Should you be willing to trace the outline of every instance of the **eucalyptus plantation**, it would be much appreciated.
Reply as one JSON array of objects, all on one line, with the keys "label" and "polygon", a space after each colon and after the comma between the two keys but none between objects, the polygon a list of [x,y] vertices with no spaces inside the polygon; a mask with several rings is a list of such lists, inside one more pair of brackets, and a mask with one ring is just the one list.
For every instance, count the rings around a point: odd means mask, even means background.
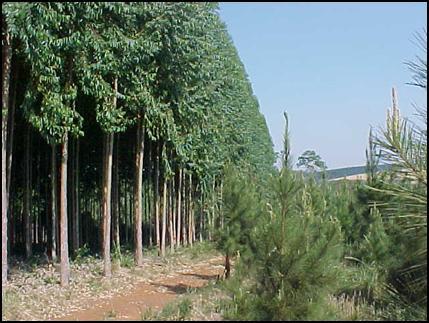
[{"label": "eucalyptus plantation", "polygon": [[[17,229],[10,241],[12,254],[20,254],[24,243],[27,256],[47,248],[52,261],[61,260],[61,285],[69,283],[69,251],[73,259],[86,244],[94,254],[101,251],[104,262],[104,275],[111,276],[111,240],[118,250],[132,246],[136,265],[142,265],[142,251],[146,242],[154,242],[162,256],[182,245],[193,245],[196,238],[212,238],[220,222],[221,203],[218,194],[222,190],[225,166],[232,163],[239,169],[272,169],[274,155],[269,134],[241,62],[213,3],[102,3],[35,3],[7,4],[3,9],[3,59],[3,67],[2,150],[6,147],[7,127],[18,130],[9,132],[11,143],[14,136],[26,143],[21,147],[10,144],[8,156],[15,152],[16,156],[2,172],[2,180],[8,181],[6,174],[17,160],[24,160],[25,171],[10,179],[11,227]],[[13,76],[13,102],[16,118],[7,118],[8,105],[9,74]],[[2,249],[7,245],[7,201],[3,205],[2,218],[3,222]],[[4,251],[2,261],[4,282],[6,278],[7,256]],[[33,167],[36,171],[34,186],[31,179]],[[12,51],[16,54],[12,65],[10,59]],[[23,132],[34,139],[20,137]],[[20,212],[25,217],[14,216]]]}]

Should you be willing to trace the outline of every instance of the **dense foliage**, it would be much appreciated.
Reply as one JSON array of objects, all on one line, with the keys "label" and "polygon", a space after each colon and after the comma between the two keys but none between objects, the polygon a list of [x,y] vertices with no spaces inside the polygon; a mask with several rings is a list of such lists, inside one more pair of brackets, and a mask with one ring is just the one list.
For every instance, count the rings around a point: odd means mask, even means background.
[{"label": "dense foliage", "polygon": [[[267,127],[238,54],[218,14],[216,3],[144,3],[134,2],[30,3],[2,4],[3,36],[11,39],[9,62],[3,57],[3,64],[9,67],[10,80],[2,85],[11,92],[3,103],[3,121],[9,120],[4,138],[14,162],[8,165],[9,203],[3,210],[3,221],[8,217],[8,233],[3,233],[12,254],[31,256],[34,251],[46,249],[53,259],[69,250],[73,254],[86,244],[95,252],[101,252],[106,263],[105,274],[110,275],[110,240],[119,252],[119,245],[134,246],[137,266],[141,264],[141,245],[156,245],[164,256],[167,243],[173,249],[181,244],[191,244],[197,237],[210,238],[219,221],[219,203],[226,164],[231,164],[243,171],[262,175],[273,170],[274,154]],[[63,284],[68,284],[68,276],[64,276]],[[61,270],[67,272],[68,262]]]}]

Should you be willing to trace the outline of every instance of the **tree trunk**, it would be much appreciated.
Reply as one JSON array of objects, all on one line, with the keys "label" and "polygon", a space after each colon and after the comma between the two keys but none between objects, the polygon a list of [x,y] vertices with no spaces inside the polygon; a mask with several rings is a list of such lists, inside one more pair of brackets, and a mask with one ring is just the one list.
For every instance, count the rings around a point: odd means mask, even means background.
[{"label": "tree trunk", "polygon": [[148,187],[147,204],[148,215],[149,231],[149,247],[152,247],[153,245],[153,206],[151,203],[152,196],[151,191],[151,186]]},{"label": "tree trunk", "polygon": [[79,217],[80,213],[79,208],[79,141],[77,138],[75,141],[75,146],[74,173],[73,171],[74,177],[74,185],[72,188],[74,192],[73,201],[74,205],[73,210],[73,225],[74,223],[73,230],[73,249],[76,253],[80,246],[79,238],[80,240],[79,233],[80,221]]},{"label": "tree trunk", "polygon": [[111,187],[112,165],[113,133],[108,133],[104,135],[104,142],[103,171],[103,189],[102,202],[103,244],[103,251],[104,267],[103,274],[106,278],[111,276],[111,268],[110,245],[110,237],[111,215]]},{"label": "tree trunk", "polygon": [[[46,243],[47,250],[46,251],[48,254],[48,248],[50,248],[50,242],[51,244],[50,237],[50,215],[51,211],[48,204],[50,203],[50,190],[50,184],[48,181],[44,181],[45,203],[45,221],[44,236],[44,240]],[[45,152],[45,164],[44,162],[45,170],[45,176],[50,176],[50,152],[48,148]]]},{"label": "tree trunk", "polygon": [[212,214],[211,218],[209,222],[209,234],[208,238],[210,242],[212,239],[212,235],[214,230],[215,224],[215,206],[217,201],[216,200],[215,180],[215,176],[213,176],[212,191]]},{"label": "tree trunk", "polygon": [[[38,221],[37,229],[38,244],[43,244],[43,229],[42,214],[41,210],[40,203],[38,203],[36,216],[37,214],[37,223]],[[37,196],[39,197],[39,201],[41,198],[41,169],[40,164],[41,166],[41,151],[42,150],[38,149],[37,156],[37,177],[36,182]],[[38,139],[38,145],[40,148],[40,142]]]},{"label": "tree trunk", "polygon": [[119,220],[119,203],[120,205],[119,196],[119,163],[118,165],[119,159],[119,134],[117,134],[115,144],[116,148],[116,152],[114,155],[113,184],[112,191],[113,205],[112,209],[113,213],[113,232],[112,232],[115,248],[120,251],[120,243]]},{"label": "tree trunk", "polygon": [[148,237],[147,242],[151,248],[152,245],[152,224],[151,226],[152,220],[152,207],[150,203],[151,199],[151,185],[150,180],[151,182],[151,175],[149,171],[147,175],[146,190],[144,196],[144,200],[146,219],[145,217],[147,224],[148,222]]},{"label": "tree trunk", "polygon": [[181,199],[183,202],[183,207],[182,218],[183,218],[181,230],[182,234],[182,243],[186,246],[188,242],[187,237],[186,230],[187,215],[187,211],[186,184],[186,175],[185,171],[182,171],[182,192]]},{"label": "tree trunk", "polygon": [[128,181],[124,180],[123,188],[124,202],[124,212],[125,220],[124,218],[125,238],[125,244],[127,245],[129,242],[129,231],[128,233],[129,222],[128,211],[129,207],[128,192],[128,187],[127,182]]},{"label": "tree trunk", "polygon": [[224,229],[224,223],[223,206],[223,179],[220,184],[220,206],[219,210],[220,218],[220,223],[221,229]]},{"label": "tree trunk", "polygon": [[176,240],[176,246],[178,247],[180,246],[181,230],[181,204],[182,184],[182,168],[179,168],[179,179],[177,191],[177,208],[176,206],[177,214],[177,221]]},{"label": "tree trunk", "polygon": [[169,195],[169,199],[168,197],[169,203],[169,226],[170,244],[170,248],[171,252],[174,252],[174,230],[173,211],[173,190],[174,176],[169,182],[169,191],[168,189]]},{"label": "tree trunk", "polygon": [[230,276],[230,260],[229,255],[227,252],[225,259],[225,279],[228,279]]},{"label": "tree trunk", "polygon": [[175,176],[174,175],[172,185],[173,183],[172,190],[172,210],[173,230],[173,241],[171,242],[175,248],[176,245],[177,235],[177,180],[177,176]]},{"label": "tree trunk", "polygon": [[152,224],[153,216],[152,218],[153,212],[152,196],[153,188],[152,165],[152,151],[151,146],[152,148],[151,140],[149,140],[148,143],[148,152],[149,164],[147,177],[148,181],[148,188],[146,197],[147,203],[148,218],[149,228],[149,246],[152,247],[153,243],[153,231]]},{"label": "tree trunk", "polygon": [[74,189],[75,185],[75,178],[74,174],[75,166],[74,161],[75,163],[74,155],[75,157],[75,146],[74,144],[75,140],[73,137],[69,137],[68,150],[68,154],[70,158],[70,164],[68,168],[68,217],[69,221],[68,225],[69,233],[69,244],[71,247],[72,254],[76,253],[74,247],[75,228],[74,224],[75,218],[75,193]]},{"label": "tree trunk", "polygon": [[11,57],[12,53],[11,48],[11,43],[4,14],[2,14],[2,89],[2,285],[7,282],[7,225],[8,227],[7,219],[8,201],[6,163],[7,128],[8,114],[9,87],[10,79],[10,73]]},{"label": "tree trunk", "polygon": [[[105,277],[111,277],[111,257],[110,253],[111,231],[111,202],[112,180],[112,162],[114,134],[112,133],[105,134],[103,164],[104,168],[103,175],[103,188],[102,203],[103,225],[103,250],[104,268],[103,273]],[[113,82],[113,88],[114,92],[113,101],[113,106],[116,107],[117,101],[118,81],[117,76]]]},{"label": "tree trunk", "polygon": [[132,189],[133,191],[132,185],[132,181],[129,181],[127,185],[127,190],[128,194],[127,195],[129,200],[128,203],[129,208],[127,213],[128,219],[128,227],[130,243],[133,243],[134,234],[133,233],[133,198]]},{"label": "tree trunk", "polygon": [[[6,220],[9,227],[10,232],[9,234],[10,238],[8,239],[6,232],[7,246],[7,253],[9,253],[11,247],[14,243],[15,230],[15,222],[17,222],[13,220],[13,205],[9,202],[12,195],[11,187],[12,163],[13,158],[14,136],[15,113],[16,105],[17,88],[19,71],[18,66],[13,70],[15,71],[13,79],[14,79],[13,83],[12,96],[11,100],[10,107],[7,107],[8,115],[8,122],[5,130],[7,137],[4,139],[8,141],[6,148],[7,152],[6,156],[7,160],[6,169],[6,196],[7,216]],[[3,98],[6,99],[9,94],[3,94]],[[10,80],[6,83],[10,84]],[[5,120],[7,120],[5,116]]]},{"label": "tree trunk", "polygon": [[200,218],[199,227],[199,239],[201,243],[203,240],[203,235],[202,237],[203,231],[204,213],[205,213],[204,206],[204,191],[202,187],[201,186],[200,199]]},{"label": "tree trunk", "polygon": [[161,256],[164,257],[165,255],[165,248],[166,228],[166,222],[167,202],[167,196],[166,198],[167,190],[167,179],[164,173],[163,184],[163,199],[162,203],[163,207],[162,220],[162,226],[161,245]]},{"label": "tree trunk", "polygon": [[61,256],[60,254],[61,262],[61,272],[60,276],[61,286],[67,286],[69,283],[70,272],[69,265],[68,240],[68,230],[67,207],[67,173],[68,151],[68,134],[66,133],[62,144],[61,161],[61,168],[60,207],[60,236]]},{"label": "tree trunk", "polygon": [[[15,214],[14,213],[14,206],[11,200],[8,204],[8,222],[7,222],[9,233],[9,237],[7,241],[7,251],[9,254],[11,247],[12,249],[15,245],[16,241],[16,235],[15,237],[16,229],[16,225],[17,219]],[[8,196],[11,196],[11,193],[9,193]]]},{"label": "tree trunk", "polygon": [[87,194],[83,194],[82,197],[81,205],[82,207],[81,228],[79,235],[80,235],[80,241],[82,246],[86,244],[87,243],[86,236],[86,232],[88,225],[88,221],[87,223],[89,208],[88,202],[88,198]]},{"label": "tree trunk", "polygon": [[160,253],[160,238],[159,217],[160,207],[159,186],[159,155],[160,151],[159,146],[160,146],[160,142],[157,143],[157,148],[155,154],[156,161],[155,166],[155,188],[154,192],[155,204],[155,226],[156,242],[158,250],[158,256]]},{"label": "tree trunk", "polygon": [[[8,137],[7,152],[7,167],[6,165],[7,173],[6,179],[7,181],[7,201],[9,201],[11,182],[11,178],[13,155],[14,133],[15,117],[16,101],[18,82],[19,70],[18,65],[15,69],[13,86],[11,103],[10,106],[10,111],[8,108],[8,114],[9,118],[7,126]],[[10,94],[3,94],[3,97],[7,97],[5,96]]]},{"label": "tree trunk", "polygon": [[32,236],[31,213],[31,157],[30,153],[31,141],[31,129],[29,124],[26,132],[25,149],[25,172],[25,176],[24,205],[24,217],[25,239],[25,253],[27,259],[32,256]]},{"label": "tree trunk", "polygon": [[137,140],[136,144],[135,167],[135,178],[134,201],[134,214],[135,218],[134,225],[134,231],[135,253],[134,257],[135,259],[135,263],[138,267],[143,265],[142,240],[142,186],[143,168],[144,146],[144,129],[142,116],[140,116],[137,128]]},{"label": "tree trunk", "polygon": [[192,233],[192,241],[195,242],[196,240],[196,229],[195,218],[195,214],[194,203],[192,203],[191,206],[191,215],[192,225],[191,229]]},{"label": "tree trunk", "polygon": [[[96,237],[99,239],[93,239],[89,241],[91,241],[91,245],[98,250],[100,249],[101,241],[102,241],[101,237],[102,235],[101,230],[96,230],[94,227],[96,226],[91,226],[89,232],[89,236],[94,238]],[[91,200],[91,205],[92,215],[94,219],[94,223],[95,225],[98,221],[97,220],[98,216],[97,207],[99,206],[98,199],[96,198]],[[97,244],[96,242],[98,242],[98,246]]]},{"label": "tree trunk", "polygon": [[192,197],[191,193],[192,189],[192,175],[193,174],[189,173],[189,188],[188,195],[189,193],[188,202],[188,218],[189,216],[188,225],[188,242],[191,247],[192,247],[193,241],[192,222]]},{"label": "tree trunk", "polygon": [[57,198],[56,194],[57,186],[57,178],[56,145],[52,143],[51,164],[51,212],[52,234],[51,257],[53,262],[57,262],[57,254],[56,250],[57,246],[57,241],[56,237],[57,237],[58,226],[57,205]]}]

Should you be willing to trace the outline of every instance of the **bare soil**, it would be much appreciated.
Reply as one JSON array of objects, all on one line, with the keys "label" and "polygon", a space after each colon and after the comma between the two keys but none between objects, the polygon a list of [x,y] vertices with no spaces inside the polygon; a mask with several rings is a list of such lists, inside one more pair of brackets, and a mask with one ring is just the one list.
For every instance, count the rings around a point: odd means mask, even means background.
[{"label": "bare soil", "polygon": [[100,301],[96,300],[89,303],[87,309],[79,310],[73,312],[63,317],[58,317],[54,320],[68,321],[77,320],[81,321],[102,320],[141,320],[143,312],[149,308],[155,310],[159,310],[167,304],[175,299],[178,295],[185,293],[191,288],[197,288],[205,286],[209,280],[215,280],[223,271],[223,257],[217,255],[217,257],[199,262],[191,265],[187,264],[183,264],[171,272],[163,273],[160,267],[160,273],[155,279],[142,282],[139,283],[128,292],[122,295],[118,294],[109,299]]},{"label": "bare soil", "polygon": [[141,320],[143,312],[146,318],[151,318],[150,313],[155,314],[168,303],[173,301],[179,296],[187,297],[204,290],[200,288],[223,272],[223,257],[212,248],[203,244],[196,244],[191,248],[180,248],[163,258],[157,256],[155,251],[147,251],[144,256],[142,267],[134,267],[132,254],[125,252],[120,262],[122,266],[116,260],[112,262],[113,273],[111,278],[107,279],[102,276],[103,261],[99,258],[90,256],[71,262],[71,274],[70,285],[66,287],[60,287],[59,265],[29,263],[18,259],[12,259],[10,267],[8,283],[2,288],[2,321],[19,321],[76,320]]}]

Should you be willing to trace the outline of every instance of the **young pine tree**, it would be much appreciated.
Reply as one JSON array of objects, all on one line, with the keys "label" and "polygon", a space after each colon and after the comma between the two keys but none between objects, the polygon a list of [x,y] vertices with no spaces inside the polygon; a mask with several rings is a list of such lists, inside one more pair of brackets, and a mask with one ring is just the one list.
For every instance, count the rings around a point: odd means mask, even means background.
[{"label": "young pine tree", "polygon": [[258,201],[254,191],[251,186],[230,169],[225,172],[223,199],[224,225],[219,230],[216,235],[217,249],[221,251],[225,254],[225,278],[229,278],[231,269],[230,257],[238,252],[246,257],[249,251],[248,248],[252,239],[252,232],[254,232],[258,210]]},{"label": "young pine tree", "polygon": [[253,243],[251,260],[252,270],[247,269],[234,293],[234,306],[230,316],[250,320],[303,320],[328,318],[326,303],[329,294],[334,293],[337,287],[342,249],[342,238],[339,223],[326,213],[327,208],[313,205],[313,200],[317,195],[318,204],[327,202],[320,201],[322,186],[304,184],[304,179],[297,176],[292,172],[289,151],[288,130],[286,126],[282,168],[278,177],[272,179],[273,198],[268,204],[268,209],[258,214],[259,221]]}]

